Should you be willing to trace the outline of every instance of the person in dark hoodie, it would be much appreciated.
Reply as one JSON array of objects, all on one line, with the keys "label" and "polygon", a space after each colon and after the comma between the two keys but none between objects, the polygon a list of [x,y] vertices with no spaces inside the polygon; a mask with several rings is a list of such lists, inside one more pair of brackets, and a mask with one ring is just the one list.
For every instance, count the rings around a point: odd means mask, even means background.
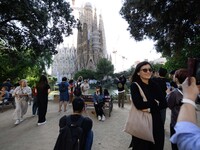
[{"label": "person in dark hoodie", "polygon": [[[159,86],[161,90],[163,95],[166,97],[167,86],[171,84],[170,83],[169,79],[166,78],[167,73],[167,69],[160,67],[158,73],[158,77],[152,79],[159,85]],[[161,111],[160,109],[161,116],[164,124],[165,124],[166,116],[166,109],[162,109]]]},{"label": "person in dark hoodie", "polygon": [[118,106],[123,108],[124,107],[125,95],[125,91],[124,87],[126,83],[126,77],[125,79],[124,75],[121,75],[118,80],[117,82],[118,96]]}]

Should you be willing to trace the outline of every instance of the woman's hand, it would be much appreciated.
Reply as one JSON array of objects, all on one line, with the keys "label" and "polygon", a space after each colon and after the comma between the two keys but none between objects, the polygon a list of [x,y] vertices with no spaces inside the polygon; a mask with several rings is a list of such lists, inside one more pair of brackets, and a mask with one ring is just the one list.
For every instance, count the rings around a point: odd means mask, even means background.
[{"label": "woman's hand", "polygon": [[193,77],[191,77],[190,81],[191,79],[191,84],[189,87],[188,82],[188,78],[184,81],[182,85],[183,91],[183,98],[189,99],[193,101],[195,101],[197,97],[198,93],[199,95],[199,90],[196,84],[196,79]]}]

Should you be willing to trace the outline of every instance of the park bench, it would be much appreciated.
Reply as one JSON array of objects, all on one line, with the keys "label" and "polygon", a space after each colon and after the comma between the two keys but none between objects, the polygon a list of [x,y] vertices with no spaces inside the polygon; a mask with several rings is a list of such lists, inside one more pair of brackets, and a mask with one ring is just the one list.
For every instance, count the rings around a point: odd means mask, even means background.
[{"label": "park bench", "polygon": [[16,107],[15,104],[15,102],[14,97],[11,96],[7,99],[2,99],[0,103],[0,108],[2,113],[4,109],[4,108],[9,105],[12,105],[14,109]]},{"label": "park bench", "polygon": [[[87,95],[82,95],[83,100],[84,98],[85,104],[85,108],[87,111],[87,108],[94,108],[93,95],[89,94]],[[108,110],[108,114],[110,118],[113,107],[113,103],[112,96],[109,96],[105,98],[104,101],[105,102],[104,109],[107,110]]]}]

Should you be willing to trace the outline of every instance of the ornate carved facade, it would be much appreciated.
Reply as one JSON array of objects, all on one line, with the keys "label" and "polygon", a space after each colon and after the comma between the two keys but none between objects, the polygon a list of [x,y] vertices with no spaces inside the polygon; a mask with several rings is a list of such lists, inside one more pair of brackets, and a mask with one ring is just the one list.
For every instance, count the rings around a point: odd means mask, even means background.
[{"label": "ornate carved facade", "polygon": [[98,19],[97,17],[97,13],[96,9],[93,10],[92,6],[90,3],[86,3],[84,7],[81,9],[79,17],[80,20],[82,25],[82,30],[78,30],[77,43],[77,65],[78,71],[85,69],[95,70],[98,62],[100,58],[108,58],[106,47],[106,43],[105,36],[103,20],[101,15],[100,14]]},{"label": "ornate carved facade", "polygon": [[62,47],[57,49],[58,52],[59,53],[54,56],[54,60],[52,66],[52,76],[53,76],[57,77],[58,81],[61,81],[62,77],[67,77],[68,79],[73,78],[74,75],[77,69],[76,58],[76,54],[77,52],[74,46],[70,47]]}]

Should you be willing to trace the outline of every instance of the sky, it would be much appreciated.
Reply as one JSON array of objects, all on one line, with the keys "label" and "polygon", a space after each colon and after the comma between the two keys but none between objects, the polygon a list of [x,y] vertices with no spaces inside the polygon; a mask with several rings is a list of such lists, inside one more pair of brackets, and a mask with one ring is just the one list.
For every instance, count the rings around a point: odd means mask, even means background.
[{"label": "sky", "polygon": [[[106,40],[106,45],[108,53],[111,54],[112,58],[112,62],[115,68],[115,72],[118,72],[129,69],[136,61],[142,61],[146,59],[150,60],[149,61],[157,59],[161,57],[161,54],[157,53],[155,49],[154,48],[154,42],[150,40],[145,40],[140,42],[136,42],[131,36],[129,32],[128,30],[127,32],[128,24],[122,17],[119,13],[120,10],[122,6],[122,0],[75,0],[75,5],[77,8],[82,6],[85,2],[89,2],[93,5],[92,6],[97,8],[97,14],[102,14],[103,22],[104,20],[104,25]],[[75,33],[72,37],[65,39],[64,45],[71,43],[68,41],[72,40],[74,44],[75,42],[76,44],[76,37],[75,39],[76,34]],[[112,52],[117,51],[116,54]]]}]

